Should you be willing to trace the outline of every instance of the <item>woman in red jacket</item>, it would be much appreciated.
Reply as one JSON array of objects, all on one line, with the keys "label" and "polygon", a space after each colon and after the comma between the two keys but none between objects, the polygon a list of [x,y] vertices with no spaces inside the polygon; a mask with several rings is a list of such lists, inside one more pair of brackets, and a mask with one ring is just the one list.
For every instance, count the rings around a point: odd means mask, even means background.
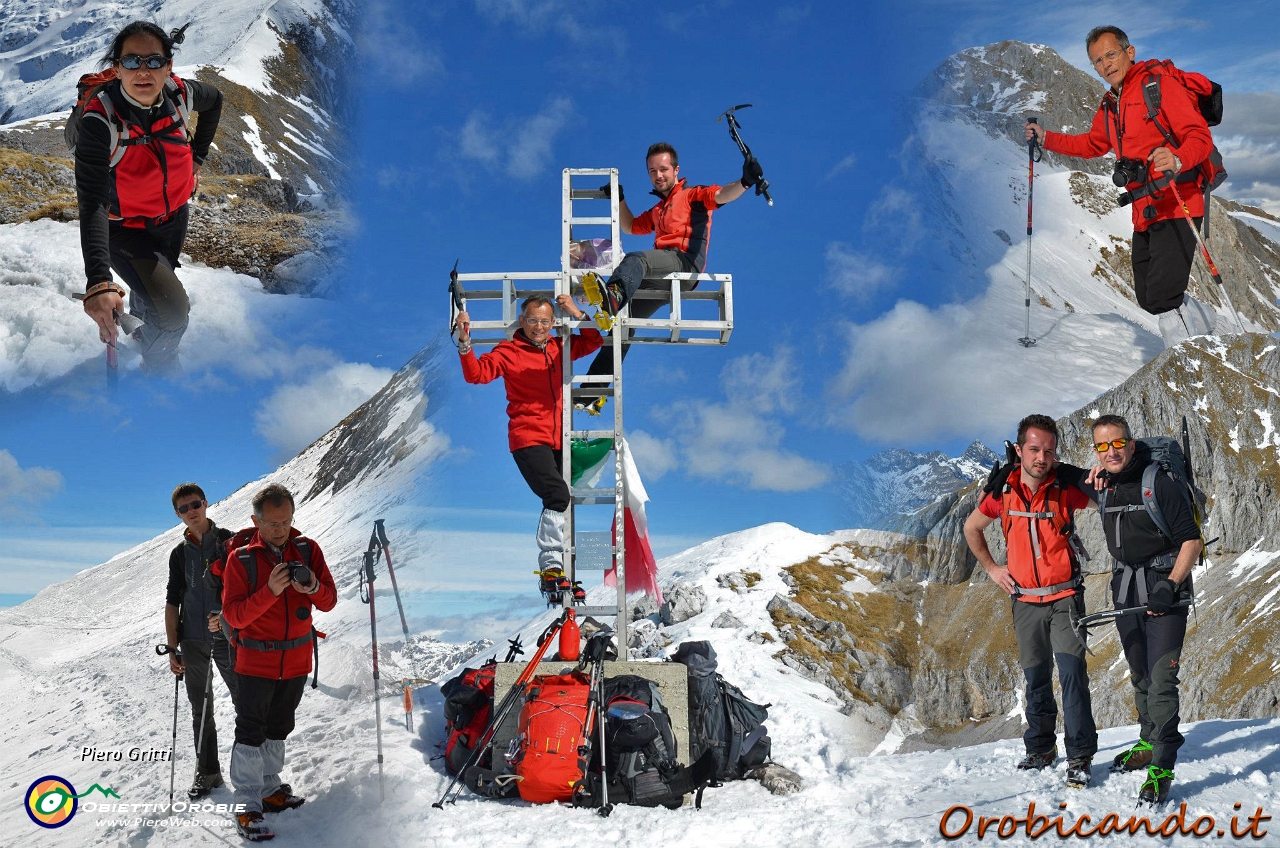
[{"label": "woman in red jacket", "polygon": [[[174,44],[181,40],[181,29],[170,35],[153,23],[136,20],[118,33],[103,61],[115,71],[115,79],[101,86],[86,102],[75,135],[75,167],[82,245],[87,280],[83,308],[98,326],[101,340],[114,345],[118,333],[116,315],[123,311],[124,289],[112,280],[113,268],[130,289],[129,311],[144,323],[134,334],[141,346],[144,368],[153,372],[176,368],[178,344],[187,327],[190,302],[182,284],[175,274],[188,226],[188,201],[199,186],[199,173],[219,123],[223,97],[215,87],[195,81],[171,75]],[[200,113],[197,132],[188,140],[189,119],[192,111]]]},{"label": "woman in red jacket", "polygon": [[[469,333],[470,316],[464,311],[457,314],[458,346],[464,380],[477,385],[503,377],[508,401],[509,444],[514,460],[532,491],[542,499],[544,506],[536,533],[540,571],[563,567],[565,511],[571,502],[569,488],[561,473],[562,370],[562,339],[550,335],[555,316],[551,299],[537,293],[523,301],[519,327],[512,340],[500,342],[492,351],[477,358],[473,353]],[[601,348],[602,337],[594,327],[588,326],[570,338],[570,356],[576,360]],[[560,294],[555,302],[576,321],[586,317],[568,294]]]}]

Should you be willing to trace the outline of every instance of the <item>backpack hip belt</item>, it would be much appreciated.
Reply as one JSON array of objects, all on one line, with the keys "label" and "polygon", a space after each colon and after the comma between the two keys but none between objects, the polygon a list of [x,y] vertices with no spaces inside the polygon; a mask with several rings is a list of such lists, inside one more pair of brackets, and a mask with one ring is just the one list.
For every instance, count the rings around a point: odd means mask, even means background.
[{"label": "backpack hip belt", "polygon": [[1173,552],[1165,552],[1145,562],[1136,564],[1115,560],[1113,571],[1121,574],[1121,582],[1115,597],[1122,601],[1127,600],[1130,586],[1136,584],[1137,606],[1146,605],[1148,601],[1146,571],[1149,569],[1157,573],[1166,574],[1171,572],[1177,559]]},{"label": "backpack hip belt", "polygon": [[261,641],[241,637],[237,639],[238,646],[260,651],[286,651],[310,643],[315,635],[309,630],[307,633],[294,639],[283,641]]},{"label": "backpack hip belt", "polygon": [[[1156,193],[1168,185],[1169,181],[1163,176],[1153,180],[1149,180],[1142,185],[1132,190],[1126,189],[1125,196],[1130,203]],[[1180,173],[1175,177],[1174,182],[1178,184],[1193,183],[1198,183],[1201,178],[1202,170],[1201,165],[1197,165]]]},{"label": "backpack hip belt", "polygon": [[1014,596],[1044,597],[1050,595],[1070,589],[1076,589],[1083,586],[1083,580],[1079,575],[1070,580],[1042,588],[1023,588],[1015,585],[1015,591]]}]

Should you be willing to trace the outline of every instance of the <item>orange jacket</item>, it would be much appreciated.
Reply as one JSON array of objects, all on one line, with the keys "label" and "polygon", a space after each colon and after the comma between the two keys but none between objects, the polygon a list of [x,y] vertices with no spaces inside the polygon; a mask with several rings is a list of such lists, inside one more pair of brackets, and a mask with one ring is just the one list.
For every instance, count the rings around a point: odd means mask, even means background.
[{"label": "orange jacket", "polygon": [[[631,235],[655,233],[655,249],[673,249],[689,255],[700,274],[705,269],[712,213],[718,206],[715,197],[722,187],[717,185],[686,188],[686,181],[682,178],[658,204],[633,219]],[[659,192],[650,192],[660,197]]]},{"label": "orange jacket", "polygon": [[[991,518],[1001,518],[1007,549],[1007,562],[1010,575],[1021,589],[1044,589],[1072,581],[1079,571],[1067,538],[1072,528],[1074,511],[1088,506],[1091,500],[1078,489],[1062,485],[1052,472],[1033,495],[1022,481],[1020,471],[1016,469],[1010,476],[1006,491],[998,498],[994,494],[988,495],[979,506],[981,512]],[[1018,600],[1029,603],[1047,603],[1075,594],[1076,588],[1067,588],[1047,595],[1017,595]],[[1033,517],[1017,513],[1034,513]]]},{"label": "orange jacket", "polygon": [[[1043,145],[1045,149],[1065,155],[1089,158],[1099,157],[1112,150],[1120,157],[1145,161],[1154,149],[1168,145],[1158,127],[1150,120],[1143,94],[1143,85],[1149,73],[1160,73],[1156,59],[1134,63],[1125,77],[1118,96],[1108,89],[1087,133],[1075,135],[1045,131]],[[1178,147],[1171,148],[1181,161],[1184,173],[1205,161],[1212,151],[1213,143],[1209,129],[1194,97],[1172,76],[1161,78],[1161,107],[1158,118],[1178,141]],[[1145,231],[1153,222],[1178,218],[1183,216],[1172,190],[1165,187],[1156,199],[1149,195],[1133,202],[1131,209],[1134,231]],[[1193,183],[1179,185],[1178,189],[1192,217],[1204,215],[1203,196]],[[1147,207],[1155,207],[1155,217],[1149,221],[1143,213]],[[1127,188],[1134,189],[1142,183],[1132,183]],[[1159,177],[1159,173],[1150,173],[1152,179]]]}]

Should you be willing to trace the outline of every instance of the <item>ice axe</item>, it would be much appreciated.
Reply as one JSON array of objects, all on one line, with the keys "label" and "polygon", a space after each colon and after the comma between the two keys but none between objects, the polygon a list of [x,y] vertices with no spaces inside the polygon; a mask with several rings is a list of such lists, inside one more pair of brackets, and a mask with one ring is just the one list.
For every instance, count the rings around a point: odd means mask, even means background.
[{"label": "ice axe", "polygon": [[449,289],[451,300],[451,312],[450,329],[454,342],[458,344],[456,317],[458,313],[466,310],[466,300],[464,288],[458,278],[457,268],[459,260],[455,260],[455,264],[450,273],[450,280]]},{"label": "ice axe", "polygon": [[[738,109],[749,108],[752,104],[740,104],[729,109],[716,119],[717,124],[722,119],[727,119],[728,128],[731,136],[738,146],[745,159],[749,160],[753,158],[750,148],[744,143],[738,131],[741,125],[734,114]],[[762,177],[756,185],[756,194],[764,196],[769,206],[774,204],[768,189],[770,183]]]}]

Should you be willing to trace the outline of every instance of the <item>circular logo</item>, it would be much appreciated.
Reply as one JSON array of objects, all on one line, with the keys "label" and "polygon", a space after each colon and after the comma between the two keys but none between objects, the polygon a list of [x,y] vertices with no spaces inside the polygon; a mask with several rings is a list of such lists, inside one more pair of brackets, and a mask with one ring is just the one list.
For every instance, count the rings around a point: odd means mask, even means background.
[{"label": "circular logo", "polygon": [[25,805],[28,816],[37,824],[46,828],[56,828],[64,825],[74,817],[78,804],[74,787],[66,780],[58,776],[50,775],[39,778],[33,782],[26,793]]}]

